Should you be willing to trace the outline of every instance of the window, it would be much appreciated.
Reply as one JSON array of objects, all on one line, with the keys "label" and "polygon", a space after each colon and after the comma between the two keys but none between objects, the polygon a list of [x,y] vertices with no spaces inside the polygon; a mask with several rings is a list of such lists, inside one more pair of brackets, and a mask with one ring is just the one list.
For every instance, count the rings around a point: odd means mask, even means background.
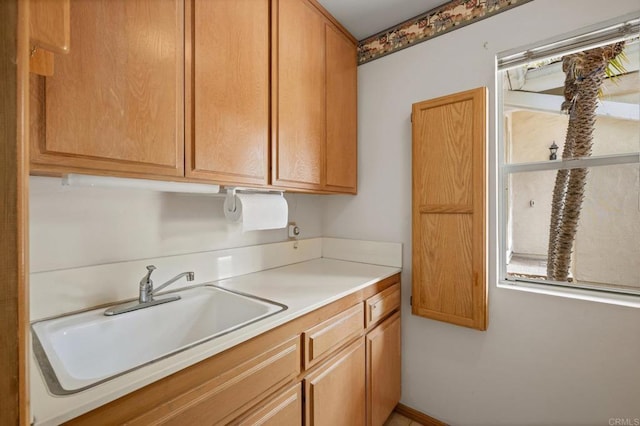
[{"label": "window", "polygon": [[634,18],[569,38],[498,57],[499,179],[500,285],[579,297],[614,300],[618,303],[640,306],[640,45],[638,34],[640,19]]}]

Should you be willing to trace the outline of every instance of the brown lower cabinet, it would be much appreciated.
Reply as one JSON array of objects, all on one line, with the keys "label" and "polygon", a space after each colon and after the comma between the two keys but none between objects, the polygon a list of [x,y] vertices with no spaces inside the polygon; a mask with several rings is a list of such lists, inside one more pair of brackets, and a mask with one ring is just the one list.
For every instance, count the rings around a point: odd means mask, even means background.
[{"label": "brown lower cabinet", "polygon": [[304,380],[306,401],[305,420],[305,425],[361,426],[365,424],[365,351],[364,338],[361,337],[323,367],[311,374]]},{"label": "brown lower cabinet", "polygon": [[368,425],[382,425],[394,409],[400,399],[401,391],[401,326],[400,313],[398,312],[383,322],[366,336],[367,376],[367,406],[371,408],[368,411]]},{"label": "brown lower cabinet", "polygon": [[265,425],[306,425],[310,426],[363,425],[382,425],[400,399],[400,276],[396,274],[194,365],[67,422],[72,425]]}]

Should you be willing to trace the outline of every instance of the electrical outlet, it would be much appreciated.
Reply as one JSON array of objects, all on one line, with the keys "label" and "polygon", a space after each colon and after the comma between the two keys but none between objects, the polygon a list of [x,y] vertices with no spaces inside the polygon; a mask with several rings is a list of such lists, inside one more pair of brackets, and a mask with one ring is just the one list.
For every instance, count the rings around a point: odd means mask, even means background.
[{"label": "electrical outlet", "polygon": [[300,233],[300,229],[296,224],[295,222],[290,222],[288,225],[288,238],[291,239],[296,239],[299,237]]}]

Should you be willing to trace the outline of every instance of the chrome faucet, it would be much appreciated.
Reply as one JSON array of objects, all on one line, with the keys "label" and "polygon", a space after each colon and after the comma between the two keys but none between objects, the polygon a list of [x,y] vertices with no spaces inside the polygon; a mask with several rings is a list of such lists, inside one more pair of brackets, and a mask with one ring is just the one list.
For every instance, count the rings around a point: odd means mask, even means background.
[{"label": "chrome faucet", "polygon": [[139,303],[147,303],[155,300],[153,297],[155,294],[181,278],[185,276],[187,281],[194,281],[194,272],[184,272],[174,277],[158,287],[154,289],[153,282],[150,277],[153,271],[157,268],[153,265],[148,265],[147,267],[148,273],[141,279],[139,289]]},{"label": "chrome faucet", "polygon": [[184,272],[176,276],[154,289],[151,277],[152,272],[157,268],[153,265],[148,265],[146,275],[140,280],[139,287],[139,296],[138,301],[129,302],[111,307],[104,312],[104,315],[110,316],[145,308],[173,301],[179,300],[180,296],[176,295],[172,295],[154,298],[155,294],[183,277],[188,281],[193,281],[195,276],[194,272]]}]

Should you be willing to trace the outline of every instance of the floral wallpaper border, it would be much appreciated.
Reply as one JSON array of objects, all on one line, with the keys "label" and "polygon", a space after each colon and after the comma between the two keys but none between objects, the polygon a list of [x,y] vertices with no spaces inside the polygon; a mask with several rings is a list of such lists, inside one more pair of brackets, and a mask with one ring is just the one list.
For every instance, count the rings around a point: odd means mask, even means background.
[{"label": "floral wallpaper border", "polygon": [[395,26],[389,29],[360,41],[358,45],[358,65],[363,64],[435,37],[464,26],[529,2],[533,0],[453,0],[445,4]]}]

